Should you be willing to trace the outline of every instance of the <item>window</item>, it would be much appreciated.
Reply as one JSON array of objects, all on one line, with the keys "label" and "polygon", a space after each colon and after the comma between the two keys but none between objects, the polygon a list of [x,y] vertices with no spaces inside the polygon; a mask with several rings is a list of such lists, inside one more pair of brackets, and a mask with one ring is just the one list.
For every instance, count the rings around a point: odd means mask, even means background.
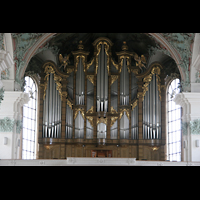
[{"label": "window", "polygon": [[35,82],[31,77],[27,76],[25,78],[26,83],[25,90],[24,92],[28,93],[30,98],[30,100],[27,105],[26,103],[23,107],[23,126],[22,145],[22,159],[36,159],[36,134],[37,128],[36,130],[37,125],[37,121],[36,117],[37,111],[37,87]]},{"label": "window", "polygon": [[170,84],[168,88],[167,95],[167,121],[168,119],[167,128],[167,154],[168,158],[167,159],[171,161],[181,161],[181,106],[175,104],[175,103],[173,100],[176,94],[180,92],[179,83],[180,85],[180,80],[178,79],[174,79]]}]

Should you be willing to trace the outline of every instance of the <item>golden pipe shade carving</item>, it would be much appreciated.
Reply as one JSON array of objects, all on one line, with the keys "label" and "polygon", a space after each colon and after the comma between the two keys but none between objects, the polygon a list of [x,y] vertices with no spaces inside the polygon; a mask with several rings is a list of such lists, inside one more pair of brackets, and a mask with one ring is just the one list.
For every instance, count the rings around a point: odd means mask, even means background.
[{"label": "golden pipe shade carving", "polygon": [[74,119],[76,119],[79,111],[80,111],[83,118],[84,120],[85,118],[84,109],[82,108],[75,108],[74,111]]},{"label": "golden pipe shade carving", "polygon": [[59,92],[61,99],[62,102],[62,84],[60,83],[62,80],[62,78],[56,74],[55,75],[55,71],[52,66],[47,65],[45,68],[44,73],[45,71],[46,75],[44,79],[45,80],[44,85],[44,91],[43,100],[45,100],[46,93],[48,81],[49,80],[49,76],[51,73],[54,74],[54,80],[57,86],[57,88],[56,88]]},{"label": "golden pipe shade carving", "polygon": [[131,104],[132,108],[133,111],[134,109],[138,104],[138,100],[137,98],[133,104]]},{"label": "golden pipe shade carving", "polygon": [[111,75],[111,85],[117,80],[119,76],[117,75]]},{"label": "golden pipe shade carving", "polygon": [[[93,116],[86,116],[86,120],[87,118],[92,127],[94,126],[93,119],[94,119]],[[85,113],[88,114],[93,114],[94,112],[94,107],[93,106]]]},{"label": "golden pipe shade carving", "polygon": [[156,75],[156,79],[159,93],[159,97],[161,101],[161,80],[159,76],[161,72],[160,69],[160,67],[156,66],[154,67],[153,67],[150,74],[146,76],[143,80],[144,84],[142,88],[143,89],[142,96],[142,101],[144,101],[144,97],[146,93],[148,90],[148,86],[152,80],[152,76],[155,74]]},{"label": "golden pipe shade carving", "polygon": [[97,48],[96,61],[96,75],[98,71],[98,57],[100,53],[101,49],[101,45],[104,44],[105,46],[105,50],[107,57],[107,65],[108,75],[109,73],[109,51],[108,53],[109,49],[109,44],[105,41],[101,41],[97,44]]},{"label": "golden pipe shade carving", "polygon": [[130,120],[130,118],[129,109],[127,109],[123,108],[125,109],[120,109],[120,114],[119,119],[121,119],[124,114],[124,112],[125,112],[128,119]]},{"label": "golden pipe shade carving", "polygon": [[113,58],[111,58],[111,61],[113,65],[116,69],[117,71],[119,69],[119,65],[114,62]]},{"label": "golden pipe shade carving", "polygon": [[102,118],[97,118],[97,126],[99,123],[103,123],[107,125],[107,118],[101,117]]},{"label": "golden pipe shade carving", "polygon": [[77,55],[75,61],[76,59],[75,70],[74,69],[75,73],[77,72],[78,68],[78,64],[80,60],[81,57],[83,65],[84,72],[86,72],[86,65],[85,60],[86,60],[84,55]]},{"label": "golden pipe shade carving", "polygon": [[71,109],[72,111],[72,107],[73,105],[69,99],[66,100],[67,104]]},{"label": "golden pipe shade carving", "polygon": [[87,79],[94,85],[94,75],[87,75]]}]

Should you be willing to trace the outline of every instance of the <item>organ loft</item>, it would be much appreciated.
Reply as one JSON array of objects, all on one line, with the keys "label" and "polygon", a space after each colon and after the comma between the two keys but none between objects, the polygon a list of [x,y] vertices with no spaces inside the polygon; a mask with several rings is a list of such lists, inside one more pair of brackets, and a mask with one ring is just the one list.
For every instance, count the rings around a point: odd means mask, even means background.
[{"label": "organ loft", "polygon": [[135,158],[139,160],[165,160],[166,130],[166,90],[165,83],[166,73],[165,66],[158,62],[153,62],[148,66],[148,57],[129,48],[132,45],[127,40],[122,40],[116,44],[117,41],[108,37],[99,37],[85,41],[82,39],[77,42],[76,48],[63,49],[58,55],[58,65],[51,61],[47,61],[41,65],[40,82],[39,125],[39,159],[66,159],[66,157],[106,157]]}]

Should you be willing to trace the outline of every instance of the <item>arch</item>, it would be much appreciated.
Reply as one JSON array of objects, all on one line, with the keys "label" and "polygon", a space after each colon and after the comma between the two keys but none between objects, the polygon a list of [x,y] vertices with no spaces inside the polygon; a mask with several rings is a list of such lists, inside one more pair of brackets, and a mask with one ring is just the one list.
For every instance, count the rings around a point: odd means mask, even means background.
[{"label": "arch", "polygon": [[[4,33],[5,46],[5,50],[8,54],[9,53],[10,56],[12,61],[13,61],[14,51],[12,37],[11,33]],[[10,73],[10,77],[8,77],[12,80],[14,80],[15,75],[14,62],[13,62],[10,67],[9,69]]]},{"label": "arch", "polygon": [[[150,35],[156,40],[164,46],[169,52],[171,56],[175,61],[179,69],[181,76],[182,80],[186,79],[185,78],[185,74],[181,67],[180,68],[181,59],[178,53],[177,52],[169,43],[161,34],[157,33],[147,33]],[[39,39],[38,40],[32,47],[28,52],[24,61],[25,61],[25,63],[24,67],[21,71],[20,74],[20,78],[22,78],[24,74],[30,60],[34,55],[38,48],[52,37],[58,33],[46,33]]]},{"label": "arch", "polygon": [[197,83],[196,81],[197,77],[196,76],[200,68],[199,66],[200,64],[200,34],[196,32],[193,45],[192,53],[192,57],[190,72],[191,88],[192,91],[199,91],[199,86],[195,87],[195,83]]}]

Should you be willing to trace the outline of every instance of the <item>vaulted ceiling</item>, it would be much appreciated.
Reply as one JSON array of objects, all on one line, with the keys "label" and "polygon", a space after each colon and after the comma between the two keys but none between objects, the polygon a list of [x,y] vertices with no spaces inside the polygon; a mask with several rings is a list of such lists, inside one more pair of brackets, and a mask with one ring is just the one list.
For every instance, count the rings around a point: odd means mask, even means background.
[{"label": "vaulted ceiling", "polygon": [[[115,52],[121,51],[121,47],[124,41],[126,41],[130,51],[134,51],[139,55],[144,55],[150,64],[151,62],[158,61],[164,64],[167,69],[167,74],[175,71],[177,72],[179,71],[177,67],[168,50],[161,44],[156,41],[150,34],[144,33],[58,33],[53,36],[41,46],[33,57],[30,61],[27,69],[28,71],[32,70],[36,72],[39,70],[39,65],[47,59],[51,59],[58,64],[58,54],[67,54],[72,51],[77,50],[77,46],[80,40],[83,40],[84,50],[90,52],[88,59],[89,60],[93,55],[94,48],[93,47],[92,42],[99,37],[106,37],[110,39],[114,44],[112,48],[112,56],[117,59]],[[191,56],[191,51],[194,38],[194,33],[160,33],[169,43],[175,50],[181,59],[181,67],[187,72],[189,69],[189,64]],[[38,39],[44,35],[44,33],[12,33],[13,39],[14,37],[15,50],[14,54],[16,63],[16,68],[18,72],[23,62],[23,60],[28,51],[31,47]]]}]

